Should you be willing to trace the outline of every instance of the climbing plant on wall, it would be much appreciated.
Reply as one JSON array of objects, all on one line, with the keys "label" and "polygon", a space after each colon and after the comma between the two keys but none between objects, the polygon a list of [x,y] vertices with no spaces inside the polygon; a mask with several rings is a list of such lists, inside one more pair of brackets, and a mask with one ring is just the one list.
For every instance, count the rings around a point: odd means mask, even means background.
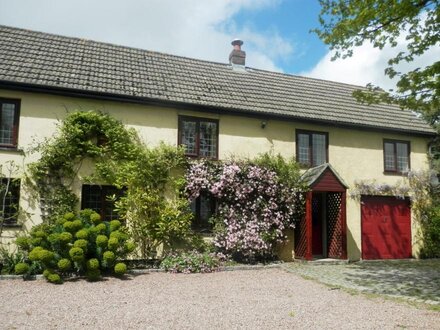
[{"label": "climbing plant on wall", "polygon": [[128,129],[119,121],[107,114],[91,111],[70,113],[59,125],[57,135],[40,143],[31,151],[40,153],[40,159],[29,166],[29,182],[34,190],[41,206],[44,222],[51,224],[68,212],[77,208],[78,198],[72,190],[72,185],[78,178],[78,172],[86,159],[93,160],[94,170],[88,181],[113,185],[124,190],[123,195],[116,203],[121,219],[130,221],[128,227],[139,246],[144,257],[160,244],[169,244],[175,239],[185,238],[189,236],[191,216],[189,212],[188,202],[177,195],[170,199],[165,198],[166,189],[173,191],[179,181],[177,173],[185,164],[186,160],[182,149],[163,145],[153,148],[148,148],[140,142],[134,129]]},{"label": "climbing plant on wall", "polygon": [[255,160],[241,161],[212,162],[205,160],[193,162],[186,175],[186,194],[191,201],[197,198],[202,192],[211,194],[218,201],[218,210],[213,219],[215,224],[214,241],[217,248],[235,259],[249,261],[269,258],[273,256],[276,243],[282,241],[286,229],[293,229],[296,221],[303,217],[304,205],[303,193],[306,189],[300,178],[299,166],[293,161],[286,161],[283,157],[266,154]]}]

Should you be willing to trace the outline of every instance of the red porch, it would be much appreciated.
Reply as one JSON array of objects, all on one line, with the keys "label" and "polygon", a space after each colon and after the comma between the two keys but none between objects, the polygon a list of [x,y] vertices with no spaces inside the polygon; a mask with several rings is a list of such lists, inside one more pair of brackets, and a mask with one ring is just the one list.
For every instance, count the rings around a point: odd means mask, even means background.
[{"label": "red porch", "polygon": [[324,164],[311,169],[304,173],[303,178],[308,182],[310,189],[306,194],[306,209],[305,216],[297,226],[295,232],[295,258],[302,258],[308,260],[323,258],[347,259],[347,251],[346,208],[346,194],[347,186],[330,164]]}]

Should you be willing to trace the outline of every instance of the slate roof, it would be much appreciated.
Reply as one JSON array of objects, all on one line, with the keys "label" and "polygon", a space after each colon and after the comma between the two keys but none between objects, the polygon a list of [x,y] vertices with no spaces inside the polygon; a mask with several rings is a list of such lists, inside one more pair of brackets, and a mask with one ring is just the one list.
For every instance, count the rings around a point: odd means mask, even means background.
[{"label": "slate roof", "polygon": [[189,106],[208,107],[224,113],[233,112],[256,114],[331,124],[389,130],[414,134],[432,134],[433,130],[423,121],[410,112],[391,105],[380,105],[368,106],[357,103],[351,96],[352,92],[360,87],[351,85],[249,68],[244,72],[233,70],[229,64],[216,63],[76,38],[67,37],[9,27],[0,25],[0,86],[22,85],[76,91],[92,95],[109,94],[127,99],[184,104]]},{"label": "slate roof", "polygon": [[340,182],[342,186],[343,186],[348,189],[349,187],[344,181],[341,177],[336,171],[331,164],[327,163],[325,163],[318,166],[310,168],[302,174],[301,178],[309,187],[316,183],[327,169],[329,169],[336,177]]}]

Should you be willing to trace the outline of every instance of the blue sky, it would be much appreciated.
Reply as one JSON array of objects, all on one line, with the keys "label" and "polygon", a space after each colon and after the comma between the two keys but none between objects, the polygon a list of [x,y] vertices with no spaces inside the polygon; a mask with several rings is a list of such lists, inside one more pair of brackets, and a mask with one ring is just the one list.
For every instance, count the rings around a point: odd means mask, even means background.
[{"label": "blue sky", "polygon": [[262,31],[267,30],[277,31],[280,35],[291,43],[295,51],[291,56],[277,59],[277,64],[285,72],[294,73],[298,73],[311,70],[326,53],[327,49],[326,45],[313,33],[309,30],[319,27],[318,16],[320,11],[320,7],[317,0],[291,0],[287,1],[282,1],[274,5],[261,10],[245,10],[241,11],[235,15],[235,20],[244,24],[254,26],[256,30]]},{"label": "blue sky", "polygon": [[[223,63],[227,63],[231,48],[230,41],[237,37],[245,41],[243,48],[247,54],[246,65],[251,67],[365,86],[369,81],[385,88],[392,88],[394,83],[384,76],[383,72],[388,59],[404,48],[406,43],[403,35],[397,48],[386,48],[380,51],[367,44],[356,49],[352,58],[333,62],[327,47],[309,30],[318,27],[319,0],[92,0],[0,0],[0,24],[63,35],[83,38]],[[433,49],[422,58],[416,60],[412,65],[423,66],[440,58],[440,49]]]}]

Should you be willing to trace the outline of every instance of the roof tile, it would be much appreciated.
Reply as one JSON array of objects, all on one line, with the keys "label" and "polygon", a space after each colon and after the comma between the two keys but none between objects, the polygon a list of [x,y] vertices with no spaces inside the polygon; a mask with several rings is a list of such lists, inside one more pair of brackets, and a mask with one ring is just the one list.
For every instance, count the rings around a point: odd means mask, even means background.
[{"label": "roof tile", "polygon": [[369,106],[357,103],[352,96],[352,92],[361,87],[329,81],[272,72],[250,68],[245,72],[233,71],[230,65],[199,60],[87,40],[60,36],[4,26],[0,26],[0,81],[11,83],[16,82],[41,85],[51,88],[68,88],[93,92],[105,92],[127,97],[134,96],[143,98],[214,107],[228,111],[236,111],[288,117],[298,119],[323,121],[335,124],[348,125],[394,130],[410,133],[433,134],[433,129],[410,111],[405,111],[395,106],[382,104]]}]

